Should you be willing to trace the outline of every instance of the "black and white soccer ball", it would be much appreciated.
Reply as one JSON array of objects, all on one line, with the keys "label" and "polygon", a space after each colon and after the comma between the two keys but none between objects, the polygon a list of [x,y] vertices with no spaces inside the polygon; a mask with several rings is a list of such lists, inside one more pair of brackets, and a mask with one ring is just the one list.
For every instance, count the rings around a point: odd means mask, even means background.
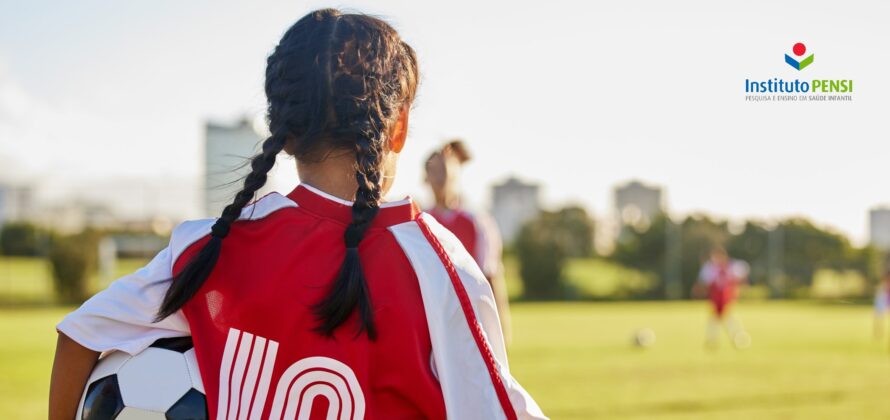
[{"label": "black and white soccer ball", "polygon": [[123,352],[113,352],[100,359],[90,376],[78,410],[76,420],[209,420],[204,389],[197,363],[191,337],[160,339],[137,355],[131,356]]},{"label": "black and white soccer ball", "polygon": [[636,347],[642,348],[646,348],[650,347],[654,345],[656,341],[656,337],[655,333],[652,329],[648,328],[642,328],[635,331],[632,337],[632,344]]}]

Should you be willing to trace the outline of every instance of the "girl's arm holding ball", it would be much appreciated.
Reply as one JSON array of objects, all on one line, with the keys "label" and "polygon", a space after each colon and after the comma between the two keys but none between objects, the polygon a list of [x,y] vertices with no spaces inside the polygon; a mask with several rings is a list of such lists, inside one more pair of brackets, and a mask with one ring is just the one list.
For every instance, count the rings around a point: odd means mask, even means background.
[{"label": "girl's arm holding ball", "polygon": [[81,345],[64,334],[60,332],[58,336],[55,358],[52,371],[49,401],[49,420],[69,420],[75,417],[81,396],[90,374],[100,354]]}]

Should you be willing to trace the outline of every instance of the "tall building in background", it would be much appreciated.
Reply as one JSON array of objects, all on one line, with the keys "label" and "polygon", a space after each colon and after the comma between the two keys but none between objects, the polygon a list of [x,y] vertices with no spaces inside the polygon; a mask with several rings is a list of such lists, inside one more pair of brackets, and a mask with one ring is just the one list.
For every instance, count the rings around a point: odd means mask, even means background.
[{"label": "tall building in background", "polygon": [[[250,118],[245,117],[233,124],[224,124],[213,122],[206,122],[205,140],[204,197],[203,216],[216,217],[220,215],[224,207],[230,203],[243,184],[243,178],[252,170],[246,160],[259,152],[261,142],[266,139],[255,130]],[[268,172],[266,185],[257,192],[257,198],[270,192],[277,191],[287,195],[298,183],[295,161],[283,153],[277,157],[275,166]]]},{"label": "tall building in background", "polygon": [[510,177],[502,184],[493,186],[493,201],[492,214],[496,221],[501,232],[504,242],[508,243],[513,241],[524,223],[537,216],[540,210],[539,197],[539,185],[522,182],[514,177]]},{"label": "tall building in background", "polygon": [[251,171],[250,165],[245,165],[246,160],[255,154],[262,139],[254,129],[249,119],[245,118],[230,125],[211,122],[206,122],[204,184],[204,216],[218,216],[240,188],[242,179]]},{"label": "tall building in background", "polygon": [[869,221],[870,243],[886,251],[890,251],[890,207],[878,207],[871,210]]},{"label": "tall building in background", "polygon": [[45,205],[36,213],[37,217],[35,221],[44,226],[59,232],[74,234],[88,227],[104,229],[124,228],[124,221],[106,204],[89,201],[79,198],[74,198],[69,201],[65,201],[54,205]]},{"label": "tall building in background", "polygon": [[644,226],[649,224],[658,215],[664,212],[663,195],[660,187],[646,185],[641,182],[636,180],[632,180],[626,184],[616,187],[614,191],[614,198],[616,217],[618,226]]},{"label": "tall building in background", "polygon": [[4,184],[0,184],[0,225],[10,222],[25,220],[31,215],[33,197],[32,189],[28,187]]}]

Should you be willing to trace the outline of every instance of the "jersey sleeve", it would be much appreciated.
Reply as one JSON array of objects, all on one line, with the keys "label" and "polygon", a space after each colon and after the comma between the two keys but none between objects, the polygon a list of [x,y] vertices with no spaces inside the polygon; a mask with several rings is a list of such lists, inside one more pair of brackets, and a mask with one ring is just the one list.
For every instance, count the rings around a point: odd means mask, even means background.
[{"label": "jersey sleeve", "polygon": [[546,419],[538,405],[513,376],[510,372],[495,301],[490,285],[473,258],[454,235],[435,221],[433,217],[423,214],[418,221],[398,225],[390,228],[411,263],[419,281],[433,349],[433,361],[441,386],[449,418],[526,419]]},{"label": "jersey sleeve", "polygon": [[712,264],[709,262],[703,265],[699,272],[698,279],[698,283],[705,285],[711,284],[715,280],[715,275]]},{"label": "jersey sleeve", "polygon": [[160,321],[155,321],[159,307],[172,281],[173,265],[180,254],[190,245],[208,233],[213,220],[208,219],[185,222],[174,229],[169,246],[161,251],[144,267],[115,281],[106,289],[98,293],[88,300],[79,308],[66,316],[57,326],[57,330],[87,348],[101,352],[117,350],[136,355],[158,339],[190,335],[189,325],[181,310]]},{"label": "jersey sleeve", "polygon": [[116,280],[106,289],[98,293],[88,300],[79,308],[65,317],[57,326],[57,330],[66,335],[83,346],[95,351],[103,352],[117,350],[131,354],[135,354],[149,347],[156,339],[189,335],[188,324],[180,311],[161,321],[155,322],[157,311],[172,280],[172,264],[171,251],[169,247],[161,251],[153,260],[140,270]]}]

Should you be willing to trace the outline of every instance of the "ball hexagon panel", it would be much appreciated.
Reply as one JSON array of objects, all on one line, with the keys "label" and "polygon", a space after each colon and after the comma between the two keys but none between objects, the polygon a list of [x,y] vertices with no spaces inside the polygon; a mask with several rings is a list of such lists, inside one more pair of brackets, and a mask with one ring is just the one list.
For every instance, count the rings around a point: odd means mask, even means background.
[{"label": "ball hexagon panel", "polygon": [[206,420],[210,418],[207,410],[206,399],[205,395],[195,389],[191,389],[166,412],[166,420]]},{"label": "ball hexagon panel", "polygon": [[123,401],[126,407],[138,408],[163,413],[176,402],[192,388],[192,382],[189,376],[186,361],[182,354],[164,349],[149,347],[137,356],[132,358],[120,368],[117,377]]},{"label": "ball hexagon panel", "polygon": [[130,407],[125,407],[120,413],[114,420],[166,420],[164,414],[157,412]]},{"label": "ball hexagon panel", "polygon": [[[102,378],[116,374],[121,366],[131,358],[128,354],[121,352],[113,352],[106,355],[99,360],[93,370],[86,384],[91,384]],[[84,403],[88,392],[84,392],[80,401],[78,408],[78,416],[80,416],[83,410]]]},{"label": "ball hexagon panel", "polygon": [[124,404],[120,394],[118,381],[116,375],[111,375],[91,383],[87,388],[84,398],[83,410],[80,418],[83,420],[102,420],[115,419],[118,414],[123,410]]},{"label": "ball hexagon panel", "polygon": [[183,353],[193,348],[193,344],[192,337],[188,336],[183,337],[165,338],[156,340],[150,347],[164,349]]}]

